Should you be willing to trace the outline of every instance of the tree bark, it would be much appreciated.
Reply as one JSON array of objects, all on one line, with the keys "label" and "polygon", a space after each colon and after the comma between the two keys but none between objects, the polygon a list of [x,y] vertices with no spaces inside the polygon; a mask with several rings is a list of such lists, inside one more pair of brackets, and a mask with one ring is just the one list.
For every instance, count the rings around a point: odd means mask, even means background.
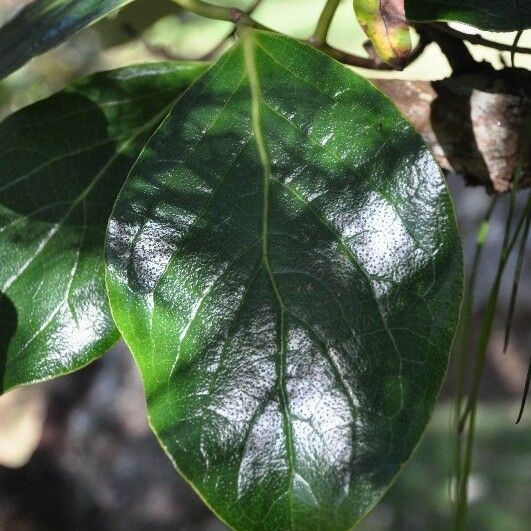
[{"label": "tree bark", "polygon": [[371,81],[391,99],[411,122],[424,138],[441,167],[445,170],[461,174],[469,185],[482,185],[491,193],[504,193],[512,188],[515,175],[521,175],[520,187],[531,187],[531,80],[529,71],[514,69],[507,69],[499,72],[461,75],[437,82],[376,79]]}]

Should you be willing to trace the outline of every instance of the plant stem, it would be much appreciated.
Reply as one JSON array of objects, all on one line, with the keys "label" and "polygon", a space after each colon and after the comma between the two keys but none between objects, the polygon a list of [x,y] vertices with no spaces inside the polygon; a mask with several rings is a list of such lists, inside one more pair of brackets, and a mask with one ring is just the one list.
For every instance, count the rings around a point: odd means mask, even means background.
[{"label": "plant stem", "polygon": [[443,23],[431,23],[426,25],[437,29],[471,44],[484,46],[501,51],[507,51],[513,53],[531,54],[531,48],[514,46],[514,44],[508,44],[500,43],[483,38],[480,34],[467,34],[453,28]]},{"label": "plant stem", "polygon": [[[215,6],[201,0],[171,0],[176,4],[185,9],[203,17],[210,18],[216,20],[224,20],[242,26],[247,26],[276,33],[279,33],[274,30],[265,26],[254,20],[251,14],[236,8],[228,7]],[[310,38],[306,42],[322,51],[331,57],[344,64],[372,70],[394,70],[391,66],[368,57],[362,57],[345,52],[332,47],[325,43],[319,43]],[[417,46],[417,50],[412,55],[408,64],[417,58],[424,49],[425,45]]]},{"label": "plant stem", "polygon": [[515,68],[515,55],[517,47],[517,45],[523,33],[523,30],[519,30],[516,35],[514,40],[513,43],[510,55],[511,65],[512,68]]},{"label": "plant stem", "polygon": [[207,18],[232,22],[234,22],[235,15],[241,11],[228,7],[216,6],[200,0],[171,0],[175,3],[187,10]]},{"label": "plant stem", "polygon": [[474,443],[476,416],[476,411],[475,407],[471,414],[469,429],[467,435],[465,461],[461,482],[459,486],[458,503],[455,525],[454,527],[455,531],[465,531],[466,529],[468,506],[468,480],[471,470],[472,454]]},{"label": "plant stem", "polygon": [[248,13],[237,8],[218,6],[199,0],[171,0],[181,7],[196,14],[210,19],[226,21],[245,26],[261,29],[270,30],[253,19],[250,13],[258,6],[260,2],[256,2]]},{"label": "plant stem", "polygon": [[311,39],[316,45],[321,46],[326,44],[328,34],[333,18],[341,0],[327,0],[319,19],[314,33]]},{"label": "plant stem", "polygon": [[513,4],[516,11],[517,11],[520,23],[519,25],[519,29],[515,37],[510,55],[511,65],[512,68],[515,68],[515,58],[516,48],[519,41],[523,33],[524,27],[523,17],[522,14],[519,3],[519,0],[513,0]]},{"label": "plant stem", "polygon": [[437,25],[427,24],[418,24],[414,26],[420,37],[437,44],[448,61],[454,75],[463,74],[473,72],[478,69],[479,65],[475,60],[464,42],[458,38],[442,31]]}]

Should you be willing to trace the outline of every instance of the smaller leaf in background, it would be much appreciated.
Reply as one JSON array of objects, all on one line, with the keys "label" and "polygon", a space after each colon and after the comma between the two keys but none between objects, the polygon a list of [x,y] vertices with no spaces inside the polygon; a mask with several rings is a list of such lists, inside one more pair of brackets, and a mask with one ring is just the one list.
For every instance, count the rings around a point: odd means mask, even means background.
[{"label": "smaller leaf in background", "polygon": [[29,60],[47,51],[61,43],[69,37],[107,15],[134,0],[37,0],[24,8],[0,30],[0,79],[16,70]]},{"label": "smaller leaf in background", "polygon": [[433,21],[461,22],[484,30],[504,32],[521,30],[531,27],[531,2],[526,0],[413,0],[405,0],[405,9],[407,20],[416,22]]},{"label": "smaller leaf in background", "polygon": [[404,60],[408,58],[411,53],[412,47],[409,27],[405,19],[404,0],[354,0],[354,7],[357,19],[363,29],[371,41],[377,54],[388,64],[400,68]]},{"label": "smaller leaf in background", "polygon": [[107,222],[116,197],[132,165],[149,137],[183,92],[207,67],[201,63],[160,63],[130,67],[91,76],[48,98],[19,111],[0,124],[0,262],[0,394],[16,386],[52,378],[79,369],[102,355],[120,337],[109,311],[104,281],[103,249]]}]

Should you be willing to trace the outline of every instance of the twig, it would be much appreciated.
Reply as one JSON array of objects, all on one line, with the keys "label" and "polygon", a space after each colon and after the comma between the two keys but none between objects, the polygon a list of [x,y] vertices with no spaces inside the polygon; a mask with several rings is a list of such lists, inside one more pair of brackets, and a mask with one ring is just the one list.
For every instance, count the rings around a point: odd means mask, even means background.
[{"label": "twig", "polygon": [[[224,38],[209,52],[200,57],[199,60],[208,61],[213,59],[217,57],[219,53],[223,51],[223,49],[229,40],[230,40],[235,36],[237,28],[234,26],[228,35]],[[247,9],[245,13],[247,16],[251,16],[254,12],[261,4],[262,0],[255,0],[251,6]]]},{"label": "twig", "polygon": [[232,8],[213,5],[201,0],[171,0],[175,3],[185,9],[204,17],[218,20],[222,20],[231,22],[235,22],[243,13],[241,10]]},{"label": "twig", "polygon": [[[247,12],[234,8],[215,6],[199,0],[171,0],[180,6],[203,17],[219,20],[229,21],[242,26],[247,26],[276,33],[276,31],[256,21],[251,15],[251,10]],[[348,65],[375,70],[394,70],[394,68],[377,60],[371,58],[358,56],[335,48],[325,43],[316,42],[311,36],[306,42],[341,62]],[[424,49],[425,44],[416,48],[407,64],[408,64],[417,58]],[[324,28],[324,21],[322,27]]]},{"label": "twig", "polygon": [[441,31],[438,25],[426,24],[417,24],[415,27],[420,36],[437,44],[447,59],[454,75],[465,73],[477,70],[480,64],[473,57],[463,41],[453,36]]},{"label": "twig", "polygon": [[319,18],[314,34],[309,40],[317,45],[326,45],[328,33],[334,16],[341,0],[327,0]]},{"label": "twig", "polygon": [[522,13],[519,4],[519,0],[513,0],[514,7],[518,14],[519,22],[519,30],[516,35],[513,42],[511,51],[510,55],[510,59],[512,68],[515,68],[515,51],[518,43],[523,33],[524,23]]},{"label": "twig", "polygon": [[311,37],[307,42],[311,45],[344,64],[351,66],[373,70],[388,71],[396,71],[402,70],[418,59],[425,49],[430,40],[422,36],[419,42],[412,52],[410,56],[397,67],[397,65],[392,66],[384,62],[376,56],[372,57],[361,57],[335,48],[327,44],[318,44]]},{"label": "twig", "polygon": [[511,44],[498,43],[484,38],[478,34],[468,34],[455,29],[443,23],[430,23],[423,26],[435,28],[456,38],[471,43],[469,44],[479,45],[502,51],[507,51],[513,53],[531,54],[531,48],[514,46]]},{"label": "twig", "polygon": [[390,71],[395,69],[388,64],[384,63],[376,58],[358,56],[335,48],[327,44],[319,45],[311,40],[311,38],[307,41],[307,43],[322,51],[331,57],[344,64],[351,66],[375,70],[379,70]]}]

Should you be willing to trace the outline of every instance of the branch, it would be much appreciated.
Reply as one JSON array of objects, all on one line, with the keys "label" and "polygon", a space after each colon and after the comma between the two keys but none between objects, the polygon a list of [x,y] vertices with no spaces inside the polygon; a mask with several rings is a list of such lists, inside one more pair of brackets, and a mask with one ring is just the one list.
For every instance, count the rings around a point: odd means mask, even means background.
[{"label": "branch", "polygon": [[310,38],[307,43],[329,55],[329,56],[346,65],[373,70],[390,71],[394,70],[394,68],[388,64],[383,62],[376,57],[375,58],[358,56],[338,49],[326,44],[318,44]]},{"label": "branch", "polygon": [[[367,69],[378,70],[396,70],[389,65],[382,63],[379,59],[359,56],[337,49],[329,45],[322,41],[320,35],[325,32],[328,33],[328,28],[334,13],[331,9],[337,0],[330,0],[325,8],[326,14],[321,16],[320,25],[317,39],[313,36],[309,38],[306,42],[341,62],[348,65]],[[219,20],[229,21],[242,26],[247,26],[272,32],[277,33],[276,31],[257,22],[251,15],[252,10],[245,12],[239,9],[212,5],[201,0],[171,0],[181,7],[201,16],[208,18]],[[406,64],[409,64],[418,57],[424,48],[425,44],[418,47]],[[253,8],[257,6],[260,2],[255,2]]]},{"label": "branch", "polygon": [[429,24],[420,24],[415,27],[420,37],[437,44],[448,61],[454,75],[470,72],[477,70],[480,64],[473,57],[463,41],[453,36],[441,31],[437,26]]},{"label": "branch", "polygon": [[470,44],[479,45],[502,51],[507,51],[513,53],[531,54],[531,48],[514,46],[513,44],[508,44],[500,43],[483,38],[480,34],[467,34],[453,28],[443,23],[431,23],[424,26],[435,28],[440,31],[444,32],[457,38],[463,41],[469,42]]},{"label": "branch", "polygon": [[235,22],[235,17],[244,13],[237,9],[229,8],[210,4],[201,0],[171,0],[183,8],[203,17],[212,19]]},{"label": "branch", "polygon": [[259,23],[252,18],[251,14],[260,4],[262,0],[256,0],[248,11],[243,11],[237,8],[226,7],[214,5],[200,0],[171,0],[176,4],[185,9],[200,16],[211,19],[226,21],[245,26],[268,30],[268,28]]}]

